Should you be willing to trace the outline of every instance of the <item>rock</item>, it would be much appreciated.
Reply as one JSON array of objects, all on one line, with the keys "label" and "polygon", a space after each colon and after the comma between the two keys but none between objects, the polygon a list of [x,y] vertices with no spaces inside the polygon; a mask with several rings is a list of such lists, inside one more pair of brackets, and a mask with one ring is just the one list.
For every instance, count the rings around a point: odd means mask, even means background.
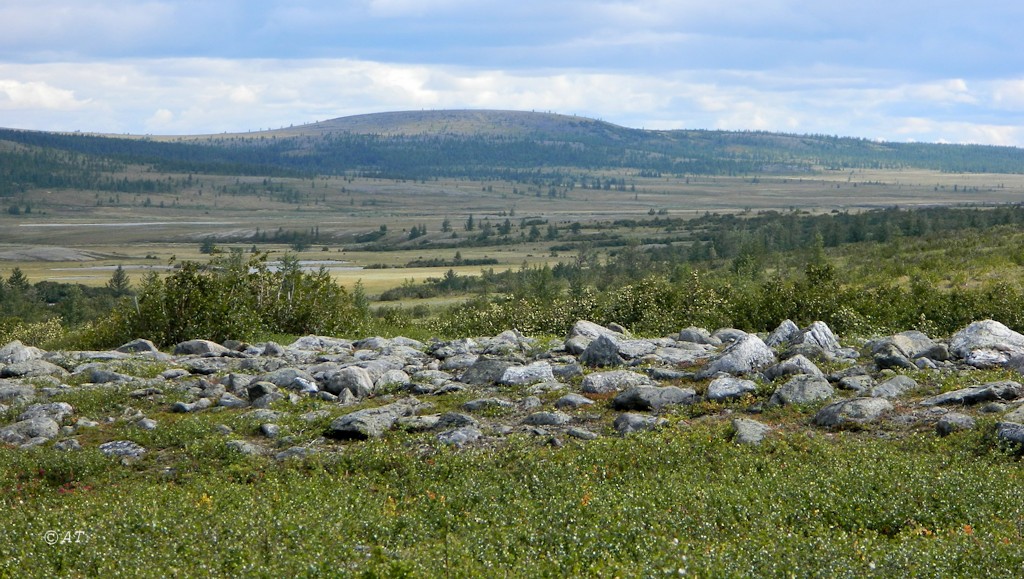
[{"label": "rock", "polygon": [[484,398],[470,401],[463,404],[463,409],[469,412],[478,412],[488,410],[510,410],[515,408],[515,404],[510,401],[498,398]]},{"label": "rock", "polygon": [[918,383],[914,379],[904,375],[898,375],[878,385],[871,390],[871,396],[885,398],[897,398],[918,387]]},{"label": "rock", "polygon": [[257,456],[265,454],[266,450],[262,447],[256,444],[243,440],[232,440],[225,443],[228,448],[243,454],[253,456]]},{"label": "rock", "polygon": [[156,421],[150,418],[141,418],[135,422],[135,426],[136,426],[144,430],[151,431],[156,429],[158,425]]},{"label": "rock", "polygon": [[985,320],[972,323],[952,336],[949,345],[949,349],[953,355],[965,360],[967,364],[981,368],[1003,365],[1014,355],[1024,355],[1024,336],[1011,330],[1001,323],[993,320]]},{"label": "rock", "polygon": [[465,414],[454,412],[448,412],[441,415],[438,420],[437,427],[443,429],[459,428],[465,426],[478,426],[479,424],[477,420],[471,416]]},{"label": "rock", "polygon": [[551,381],[555,379],[551,366],[548,362],[540,361],[524,366],[511,366],[507,368],[498,381],[500,384],[514,386],[527,385],[540,382]]},{"label": "rock", "polygon": [[996,432],[998,440],[1009,443],[1020,445],[1024,445],[1024,424],[1003,421],[998,423]]},{"label": "rock", "polygon": [[14,364],[43,357],[44,352],[38,348],[26,346],[17,339],[0,348],[0,363],[5,365]]},{"label": "rock", "polygon": [[506,360],[480,356],[474,364],[464,372],[460,379],[461,382],[472,385],[479,386],[488,386],[497,383],[504,375],[506,370],[514,365]]},{"label": "rock", "polygon": [[228,353],[230,350],[224,346],[208,340],[197,339],[183,342],[176,344],[173,350],[174,355],[219,355]]},{"label": "rock", "polygon": [[311,374],[304,370],[292,367],[285,367],[263,374],[256,376],[253,380],[257,382],[269,382],[280,388],[286,388],[300,391],[302,384],[296,384],[296,379],[315,384],[316,380]]},{"label": "rock", "polygon": [[570,428],[566,433],[569,436],[582,440],[593,440],[598,438],[600,436],[598,434],[588,430],[579,427]]},{"label": "rock", "polygon": [[721,372],[735,376],[747,374],[774,363],[776,359],[774,352],[757,336],[750,334],[746,334],[731,345],[719,356],[713,360],[700,370],[697,375],[699,379],[710,378]]},{"label": "rock", "polygon": [[742,379],[730,376],[720,376],[712,381],[708,386],[706,395],[709,400],[716,401],[722,401],[742,397],[744,394],[756,392],[757,387],[756,383],[750,380]]},{"label": "rock", "polygon": [[892,404],[884,398],[868,397],[862,397],[853,399],[837,401],[826,406],[817,412],[813,419],[814,423],[820,426],[833,427],[855,424],[859,425],[869,423],[877,420],[893,409]]},{"label": "rock", "polygon": [[200,398],[196,401],[191,403],[180,402],[173,403],[170,410],[177,413],[192,413],[207,409],[213,406],[213,402],[208,398]]},{"label": "rock", "polygon": [[749,444],[756,445],[760,443],[768,433],[772,431],[771,427],[755,420],[743,418],[734,418],[731,423],[734,432],[733,441],[742,444]]},{"label": "rock", "polygon": [[909,359],[897,346],[891,343],[883,343],[873,349],[873,359],[876,366],[880,369],[916,369],[916,364]]},{"label": "rock", "polygon": [[696,393],[692,388],[683,389],[675,386],[660,387],[652,386],[635,386],[617,395],[612,402],[612,407],[617,410],[639,410],[643,411],[660,409],[668,405],[692,404],[698,400]]},{"label": "rock", "polygon": [[59,424],[51,418],[44,416],[40,416],[27,419],[23,419],[13,424],[0,428],[0,442],[11,444],[22,445],[33,439],[40,438],[47,440],[54,438],[59,434],[60,430]]},{"label": "rock", "polygon": [[593,405],[594,401],[579,394],[574,393],[570,393],[556,400],[554,404],[555,408],[562,410],[573,410],[581,407]]},{"label": "rock", "polygon": [[419,432],[433,430],[439,427],[440,419],[440,415],[426,415],[424,416],[412,416],[399,418],[396,422],[396,426],[410,432]]},{"label": "rock", "polygon": [[691,326],[680,331],[677,338],[677,341],[708,345],[717,347],[722,344],[721,340],[712,336],[707,329]]},{"label": "rock", "polygon": [[809,404],[827,399],[834,395],[834,390],[825,378],[803,375],[797,375],[776,390],[768,401],[768,405]]},{"label": "rock", "polygon": [[401,370],[387,370],[374,383],[374,390],[381,390],[390,386],[403,385],[409,383],[411,379],[407,373]]},{"label": "rock", "polygon": [[122,440],[117,441],[112,441],[99,445],[100,452],[108,456],[113,456],[127,458],[131,459],[140,457],[147,452],[145,448],[132,441]]},{"label": "rock", "polygon": [[279,390],[277,386],[272,383],[261,381],[255,381],[249,383],[246,388],[247,395],[251,402],[269,394],[277,393]]},{"label": "rock", "polygon": [[1011,422],[1015,422],[1024,423],[1024,405],[1020,405],[1013,410],[1007,413],[1003,418],[1004,421]]},{"label": "rock", "polygon": [[845,376],[839,379],[838,385],[841,389],[852,390],[858,393],[862,393],[866,392],[872,388],[874,384],[874,380],[868,375],[856,375],[854,376]]},{"label": "rock", "polygon": [[338,396],[342,391],[347,390],[358,398],[364,398],[370,395],[374,392],[374,383],[370,375],[369,371],[364,368],[356,366],[349,366],[338,370],[329,376],[323,389]]},{"label": "rock", "polygon": [[351,439],[364,439],[380,437],[395,424],[398,418],[412,415],[419,404],[414,398],[410,398],[376,408],[359,410],[335,419],[328,428],[324,435],[330,438],[346,440]]},{"label": "rock", "polygon": [[260,426],[260,432],[264,437],[273,439],[279,437],[281,432],[281,428],[279,425],[272,423],[265,423]]},{"label": "rock", "polygon": [[618,340],[610,335],[602,335],[590,343],[580,357],[580,361],[584,364],[593,367],[619,366],[625,364],[625,359],[619,354],[619,345]]},{"label": "rock", "polygon": [[62,378],[68,375],[67,371],[63,368],[45,360],[41,359],[34,359],[21,362],[17,362],[0,368],[0,378],[23,378],[47,376],[53,376]]},{"label": "rock", "polygon": [[613,426],[621,435],[626,435],[631,433],[656,429],[668,424],[668,420],[648,415],[644,415],[632,413],[625,413],[618,416],[613,422]]},{"label": "rock", "polygon": [[134,377],[121,373],[98,367],[89,367],[86,373],[89,383],[99,384],[124,383],[134,381]]},{"label": "rock", "polygon": [[604,394],[620,391],[633,386],[653,386],[654,384],[647,376],[628,370],[618,370],[606,372],[597,372],[585,376],[580,387],[583,393]]},{"label": "rock", "polygon": [[771,332],[765,342],[768,346],[773,348],[787,345],[800,339],[802,336],[800,329],[793,321],[786,319],[774,330]]},{"label": "rock", "polygon": [[519,401],[518,405],[520,410],[526,411],[530,411],[541,407],[543,404],[539,397],[535,396],[529,396]]},{"label": "rock", "polygon": [[724,344],[734,343],[742,339],[748,335],[747,333],[741,330],[733,328],[719,328],[711,335],[716,339],[720,340]]},{"label": "rock", "polygon": [[480,438],[482,434],[480,430],[472,426],[467,426],[443,432],[437,435],[438,441],[443,444],[461,447],[469,443],[474,442]]},{"label": "rock", "polygon": [[125,353],[159,353],[159,350],[152,341],[145,339],[136,339],[117,348],[115,351]]},{"label": "rock", "polygon": [[0,381],[0,404],[17,405],[26,404],[31,402],[36,398],[35,389],[31,386],[21,384],[9,381]]},{"label": "rock", "polygon": [[766,370],[765,377],[769,380],[775,380],[781,377],[803,374],[814,376],[823,377],[824,375],[814,363],[803,355],[797,354]]},{"label": "rock", "polygon": [[562,426],[567,424],[572,421],[571,417],[563,412],[556,411],[554,412],[537,412],[530,415],[523,421],[523,424],[538,426]]},{"label": "rock", "polygon": [[836,354],[841,348],[837,338],[825,322],[817,321],[801,332],[802,336],[793,345],[802,344],[807,344],[818,347],[823,351],[829,354]]},{"label": "rock", "polygon": [[622,334],[595,323],[583,320],[576,322],[570,330],[567,336],[567,340],[577,337],[583,337],[590,341],[595,340],[604,335],[617,336],[622,336]]},{"label": "rock", "polygon": [[283,461],[293,459],[303,459],[317,453],[316,449],[300,446],[293,446],[274,455],[274,459],[278,461]]},{"label": "rock", "polygon": [[66,418],[74,413],[73,407],[69,404],[65,402],[55,402],[57,403],[34,404],[29,406],[18,416],[18,420],[24,421],[39,418],[48,418],[58,423],[62,422]]},{"label": "rock", "polygon": [[1019,383],[1012,381],[999,381],[948,392],[922,400],[919,404],[925,406],[945,405],[950,404],[967,405],[999,400],[1015,400],[1024,396],[1024,388]]},{"label": "rock", "polygon": [[975,428],[976,422],[972,417],[961,413],[953,412],[949,412],[941,417],[936,424],[936,431],[939,436],[947,436],[957,431],[968,430]]},{"label": "rock", "polygon": [[59,441],[54,444],[54,449],[67,452],[70,451],[78,451],[82,449],[82,445],[75,439],[66,439]]}]

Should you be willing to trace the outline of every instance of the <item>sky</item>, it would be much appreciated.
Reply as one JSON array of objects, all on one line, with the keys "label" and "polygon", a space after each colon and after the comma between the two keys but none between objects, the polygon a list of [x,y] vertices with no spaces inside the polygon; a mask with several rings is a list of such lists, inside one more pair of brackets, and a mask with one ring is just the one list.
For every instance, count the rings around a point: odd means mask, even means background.
[{"label": "sky", "polygon": [[4,0],[0,5],[0,128],[145,134],[202,134],[279,128],[350,115],[398,110],[481,109],[535,110],[591,117],[634,128],[758,130],[850,136],[891,141],[942,142],[1024,146],[1024,3],[1011,0],[644,0],[107,0]]}]

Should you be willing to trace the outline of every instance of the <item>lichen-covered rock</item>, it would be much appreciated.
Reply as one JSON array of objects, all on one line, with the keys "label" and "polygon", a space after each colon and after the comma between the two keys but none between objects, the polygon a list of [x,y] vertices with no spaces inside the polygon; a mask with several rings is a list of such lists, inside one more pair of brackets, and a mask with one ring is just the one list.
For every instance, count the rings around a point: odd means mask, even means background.
[{"label": "lichen-covered rock", "polygon": [[769,405],[808,404],[828,399],[834,395],[834,390],[825,378],[805,375],[799,375],[794,377],[777,389],[770,398],[768,402]]},{"label": "lichen-covered rock", "polygon": [[692,388],[681,388],[673,386],[662,387],[650,386],[634,386],[617,395],[612,402],[612,408],[619,410],[657,410],[669,405],[692,404],[698,400],[696,393]]},{"label": "lichen-covered rock", "polygon": [[330,425],[325,433],[326,437],[338,439],[364,439],[381,437],[392,427],[399,418],[412,415],[420,404],[415,398],[411,398],[374,408],[359,410],[335,419]]},{"label": "lichen-covered rock", "polygon": [[984,320],[972,323],[952,336],[949,345],[950,352],[970,365],[981,368],[1003,365],[1015,355],[1024,355],[1024,336],[1010,329],[1003,324],[993,320]]},{"label": "lichen-covered rock", "polygon": [[656,385],[651,379],[642,374],[627,370],[617,370],[606,372],[596,372],[586,376],[581,385],[581,392],[595,394],[605,394],[620,391],[633,386],[652,386]]},{"label": "lichen-covered rock", "polygon": [[755,420],[743,418],[734,418],[731,423],[734,432],[733,441],[742,444],[750,444],[755,445],[760,444],[764,437],[772,431],[771,427]]},{"label": "lichen-covered rock", "polygon": [[625,413],[620,415],[614,420],[613,425],[616,431],[623,435],[644,431],[653,430],[668,424],[667,420],[653,416],[631,413]]},{"label": "lichen-covered rock", "polygon": [[700,379],[712,377],[719,373],[724,373],[736,376],[748,374],[773,364],[776,360],[774,352],[756,335],[746,334],[724,350],[722,354],[707,364],[697,375]]},{"label": "lichen-covered rock", "polygon": [[845,426],[855,424],[860,425],[876,421],[886,413],[892,411],[893,406],[887,399],[872,397],[862,397],[848,400],[843,400],[832,403],[819,410],[813,418],[813,422],[819,426],[834,427]]},{"label": "lichen-covered rock", "polygon": [[1024,386],[1014,381],[998,381],[948,392],[922,400],[920,404],[924,406],[947,405],[955,404],[960,405],[968,405],[1001,400],[1005,401],[1016,400],[1024,396]]}]

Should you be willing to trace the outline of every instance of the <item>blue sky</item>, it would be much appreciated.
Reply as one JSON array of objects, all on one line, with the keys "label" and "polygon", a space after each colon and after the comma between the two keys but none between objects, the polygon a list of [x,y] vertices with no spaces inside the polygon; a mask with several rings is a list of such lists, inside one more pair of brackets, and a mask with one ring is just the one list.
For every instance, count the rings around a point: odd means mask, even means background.
[{"label": "blue sky", "polygon": [[0,126],[44,130],[76,130],[115,133],[189,134],[274,128],[355,114],[395,110],[474,108],[541,110],[594,117],[630,127],[758,130],[845,135],[899,141],[964,142],[1024,146],[1024,3],[930,0],[717,0],[584,1],[580,0],[374,0],[328,1],[6,0],[0,6]]}]

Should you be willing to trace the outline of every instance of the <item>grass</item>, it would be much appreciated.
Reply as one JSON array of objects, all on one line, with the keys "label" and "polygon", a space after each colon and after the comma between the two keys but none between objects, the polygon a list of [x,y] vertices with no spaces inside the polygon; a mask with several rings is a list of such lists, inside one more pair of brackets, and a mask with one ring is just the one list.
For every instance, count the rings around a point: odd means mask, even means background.
[{"label": "grass", "polygon": [[[0,574],[24,576],[154,576],[158,575],[305,576],[676,576],[884,575],[927,576],[1013,576],[1024,562],[1024,490],[1018,458],[990,449],[991,426],[945,439],[916,434],[895,442],[847,432],[834,435],[782,434],[755,448],[731,444],[725,423],[707,422],[641,435],[552,448],[521,436],[484,448],[460,451],[439,447],[410,435],[344,446],[344,450],[284,464],[227,453],[215,454],[194,470],[171,475],[155,468],[153,457],[127,468],[90,450],[64,454],[48,448],[0,454],[6,541],[0,547]],[[84,532],[80,542],[46,544],[50,532]],[[200,442],[214,436],[196,431]]]}]

